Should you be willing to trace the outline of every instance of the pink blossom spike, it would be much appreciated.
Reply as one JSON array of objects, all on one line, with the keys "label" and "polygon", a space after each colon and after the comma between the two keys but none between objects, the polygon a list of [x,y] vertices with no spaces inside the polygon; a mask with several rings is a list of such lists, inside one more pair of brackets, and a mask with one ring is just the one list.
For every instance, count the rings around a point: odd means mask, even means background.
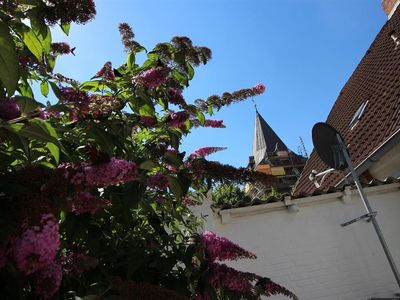
[{"label": "pink blossom spike", "polygon": [[220,260],[220,261],[227,260],[236,260],[242,258],[248,258],[255,259],[257,255],[244,249],[238,245],[223,237],[219,237],[214,233],[210,231],[204,231],[200,237],[200,241],[204,247],[206,256],[206,260],[207,259],[211,261]]},{"label": "pink blossom spike", "polygon": [[46,266],[35,273],[33,277],[34,287],[34,292],[44,300],[50,299],[58,290],[61,284],[62,278],[62,268],[60,262],[55,261],[50,263]]},{"label": "pink blossom spike", "polygon": [[166,189],[169,185],[168,177],[166,175],[160,174],[156,174],[148,178],[147,183],[149,187],[153,188],[157,188],[162,190]]},{"label": "pink blossom spike", "polygon": [[220,128],[225,128],[225,125],[223,124],[223,120],[211,120],[207,119],[205,122],[205,127]]},{"label": "pink blossom spike", "polygon": [[209,266],[212,274],[209,280],[210,285],[215,288],[224,288],[246,295],[252,294],[252,290],[253,286],[252,281],[257,279],[257,275],[250,273],[245,273],[234,269],[229,267],[224,264],[214,263],[210,263]]},{"label": "pink blossom spike", "polygon": [[204,158],[209,155],[213,153],[227,149],[226,147],[204,147],[196,150],[189,155],[189,159],[202,158]]},{"label": "pink blossom spike", "polygon": [[258,84],[251,89],[258,94],[261,94],[265,92],[266,88],[264,84],[260,83]]},{"label": "pink blossom spike", "polygon": [[27,229],[22,233],[21,237],[17,239],[14,253],[18,269],[27,275],[32,273],[43,267],[53,261],[56,255],[60,245],[59,226],[55,217],[51,214],[44,214],[42,217],[40,226],[33,226]]},{"label": "pink blossom spike", "polygon": [[161,85],[165,82],[168,75],[168,70],[162,67],[158,67],[156,68],[152,68],[137,75],[133,78],[133,83],[138,82],[149,88],[155,88]]}]

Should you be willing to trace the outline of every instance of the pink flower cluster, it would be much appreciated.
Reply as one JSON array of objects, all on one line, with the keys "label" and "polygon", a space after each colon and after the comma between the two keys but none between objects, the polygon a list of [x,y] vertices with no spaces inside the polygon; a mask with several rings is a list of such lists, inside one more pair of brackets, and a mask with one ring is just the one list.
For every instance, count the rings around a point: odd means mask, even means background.
[{"label": "pink flower cluster", "polygon": [[268,278],[262,278],[261,281],[265,283],[262,286],[263,290],[263,294],[267,296],[268,297],[272,295],[277,295],[279,294],[284,295],[291,299],[298,300],[297,296],[287,289],[272,281]]},{"label": "pink flower cluster", "polygon": [[77,0],[73,1],[59,0],[47,0],[45,6],[41,8],[41,12],[43,16],[47,23],[52,25],[56,24],[66,24],[71,22],[75,22],[79,24],[83,24],[94,18],[96,13],[95,4],[93,0]]},{"label": "pink flower cluster", "polygon": [[5,99],[1,99],[0,102],[0,119],[4,119],[2,120],[7,121],[17,118],[21,116],[20,108],[19,107],[15,100],[11,98],[7,98]]},{"label": "pink flower cluster", "polygon": [[202,245],[204,246],[206,257],[209,261],[220,260],[220,261],[227,260],[236,260],[242,258],[248,258],[255,259],[256,255],[242,248],[238,245],[223,237],[219,237],[214,233],[210,231],[204,231],[200,237]]},{"label": "pink flower cluster", "polygon": [[51,214],[42,215],[40,226],[34,226],[29,228],[24,231],[19,239],[17,239],[14,253],[19,270],[28,275],[42,268],[53,261],[60,246],[59,226],[55,217]]},{"label": "pink flower cluster", "polygon": [[261,94],[265,92],[266,88],[264,84],[260,83],[258,84],[253,87],[252,88],[253,91],[257,94]]},{"label": "pink flower cluster", "polygon": [[93,116],[93,118],[96,118],[100,116],[104,116],[108,115],[112,112],[118,110],[121,106],[121,102],[113,96],[91,95],[89,97],[89,102],[88,106],[89,114]]},{"label": "pink flower cluster", "polygon": [[154,127],[154,126],[157,122],[156,118],[152,117],[145,116],[141,116],[140,118],[140,122],[146,126],[146,127],[150,128]]},{"label": "pink flower cluster", "polygon": [[139,74],[133,78],[133,82],[139,82],[143,84],[145,86],[149,88],[153,88],[157,87],[161,85],[165,82],[168,75],[168,70],[162,67],[155,67],[157,68],[152,68]]},{"label": "pink flower cluster", "polygon": [[166,189],[169,185],[168,177],[166,175],[160,174],[156,174],[152,176],[150,176],[147,180],[147,185],[152,188],[158,188],[162,190]]},{"label": "pink flower cluster", "polygon": [[172,113],[170,116],[171,120],[169,123],[172,127],[179,128],[184,124],[189,117],[189,114],[185,111],[179,111],[181,112]]},{"label": "pink flower cluster", "polygon": [[115,158],[111,158],[110,162],[99,164],[93,165],[89,165],[84,168],[85,177],[86,181],[89,186],[100,186],[105,187],[116,184],[129,181],[136,179],[136,164],[125,160]]},{"label": "pink flower cluster", "polygon": [[62,268],[60,262],[54,261],[38,271],[33,275],[34,289],[35,293],[45,300],[51,298],[58,290],[61,284],[62,278]]},{"label": "pink flower cluster", "polygon": [[60,54],[67,54],[71,53],[71,49],[69,45],[67,43],[63,42],[58,42],[60,43],[52,43],[51,46],[51,50],[53,53]]},{"label": "pink flower cluster", "polygon": [[43,120],[47,120],[50,115],[50,114],[45,111],[45,110],[38,108],[36,108],[32,113],[31,115],[34,117],[35,117],[39,118]]},{"label": "pink flower cluster", "polygon": [[111,202],[107,200],[98,198],[92,195],[88,192],[82,192],[84,193],[79,193],[76,197],[68,199],[68,209],[78,215],[81,214],[87,213],[94,214],[98,209],[112,205],[111,204]]},{"label": "pink flower cluster", "polygon": [[99,262],[97,258],[92,257],[77,253],[70,253],[67,255],[62,257],[61,261],[62,265],[63,272],[66,276],[77,277],[84,272],[89,269],[94,268],[98,265]]},{"label": "pink flower cluster", "polygon": [[115,75],[112,67],[112,63],[109,61],[104,64],[104,65],[95,75],[95,77],[102,77],[104,80],[109,81],[114,81],[115,79]]},{"label": "pink flower cluster", "polygon": [[65,177],[74,185],[83,185],[91,187],[105,187],[124,182],[131,181],[136,179],[136,169],[137,167],[135,163],[120,159],[112,158],[109,162],[94,164],[83,163],[74,165],[70,164],[61,164],[58,168],[63,170]]},{"label": "pink flower cluster", "polygon": [[202,158],[204,158],[209,155],[216,152],[221,151],[226,149],[226,147],[203,147],[196,150],[189,155],[189,159]]},{"label": "pink flower cluster", "polygon": [[64,100],[73,105],[76,110],[82,115],[86,115],[88,113],[89,109],[89,105],[90,99],[87,93],[78,89],[69,87],[65,87],[60,89],[62,95],[64,99]]},{"label": "pink flower cluster", "polygon": [[178,105],[184,105],[186,104],[185,99],[184,99],[180,90],[176,89],[169,88],[167,91],[168,101],[173,104]]},{"label": "pink flower cluster", "polygon": [[251,281],[255,279],[257,275],[249,273],[244,273],[229,267],[224,264],[214,263],[210,263],[209,266],[212,272],[212,274],[209,279],[209,284],[215,288],[226,288],[232,291],[238,292],[245,295],[250,294],[253,287]]},{"label": "pink flower cluster", "polygon": [[205,122],[205,127],[221,128],[225,128],[225,125],[223,124],[223,120],[211,120],[207,119]]},{"label": "pink flower cluster", "polygon": [[182,205],[185,207],[191,206],[196,204],[196,202],[192,199],[190,197],[186,196],[187,197],[183,197],[182,200]]}]

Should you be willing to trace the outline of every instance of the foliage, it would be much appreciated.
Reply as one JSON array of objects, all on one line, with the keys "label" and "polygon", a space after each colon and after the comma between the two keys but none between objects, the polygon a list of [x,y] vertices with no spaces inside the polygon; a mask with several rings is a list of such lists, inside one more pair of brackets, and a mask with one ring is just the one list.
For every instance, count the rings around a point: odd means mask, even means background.
[{"label": "foliage", "polygon": [[272,191],[270,191],[262,196],[261,199],[263,201],[272,202],[276,202],[277,200],[282,198],[282,193],[278,192],[273,186],[271,190]]},{"label": "foliage", "polygon": [[[57,56],[74,52],[66,43],[51,43],[51,26],[59,26],[68,35],[70,22],[85,23],[94,17],[95,9],[93,0],[24,0],[18,1],[0,0],[0,282],[0,299],[61,299],[77,297],[111,299],[131,299],[140,294],[141,299],[233,298],[250,297],[235,290],[223,280],[214,262],[206,259],[204,246],[197,237],[200,221],[194,217],[187,206],[189,191],[204,190],[207,169],[197,176],[200,166],[197,161],[206,161],[201,156],[185,159],[179,148],[182,137],[190,133],[192,127],[207,126],[203,108],[186,102],[181,94],[194,76],[194,67],[207,62],[212,57],[209,48],[193,46],[187,37],[174,37],[170,43],[161,43],[147,53],[147,58],[140,66],[136,61],[136,53],[147,51],[134,38],[133,32],[126,23],[119,26],[127,53],[126,63],[114,69],[109,61],[90,80],[81,83],[53,72]],[[269,295],[273,286],[270,280],[260,279],[252,296]],[[45,105],[37,101],[32,88],[33,83],[39,86],[44,97],[56,97],[55,105]],[[235,101],[263,92],[263,86],[258,85],[236,95]],[[215,100],[207,104],[207,114],[231,101]],[[247,280],[244,273],[235,280]]]},{"label": "foliage", "polygon": [[212,197],[213,205],[218,206],[216,207],[231,206],[236,204],[239,202],[250,202],[251,200],[241,188],[236,185],[232,184],[220,184],[213,190]]}]

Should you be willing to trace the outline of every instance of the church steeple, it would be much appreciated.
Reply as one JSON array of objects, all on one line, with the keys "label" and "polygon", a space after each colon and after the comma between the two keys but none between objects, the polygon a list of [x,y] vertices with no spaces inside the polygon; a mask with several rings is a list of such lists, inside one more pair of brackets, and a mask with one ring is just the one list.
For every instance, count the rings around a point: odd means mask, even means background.
[{"label": "church steeple", "polygon": [[288,151],[287,147],[284,143],[274,131],[261,116],[256,108],[255,128],[254,130],[253,147],[252,154],[254,158],[254,162],[255,166],[256,166],[265,159],[268,158],[268,153],[274,153],[278,151]]},{"label": "church steeple", "polygon": [[[256,171],[275,176],[278,182],[272,187],[268,189],[263,188],[265,193],[271,192],[272,188],[281,193],[289,193],[296,182],[300,173],[304,167],[306,160],[306,158],[292,152],[262,117],[259,113],[256,106],[256,113],[252,155],[249,158],[248,168]],[[248,191],[259,190],[259,188],[251,185],[247,186]]]}]

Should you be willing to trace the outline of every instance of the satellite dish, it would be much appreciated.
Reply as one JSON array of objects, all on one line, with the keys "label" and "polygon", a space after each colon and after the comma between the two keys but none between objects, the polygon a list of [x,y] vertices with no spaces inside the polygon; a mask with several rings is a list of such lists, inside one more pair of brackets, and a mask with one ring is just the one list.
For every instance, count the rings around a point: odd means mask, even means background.
[{"label": "satellite dish", "polygon": [[348,167],[349,170],[358,190],[361,199],[367,212],[367,214],[342,224],[341,226],[343,227],[363,219],[367,218],[371,220],[379,239],[398,285],[400,288],[400,274],[387,245],[382,232],[376,220],[376,212],[373,211],[356,173],[343,139],[340,134],[335,128],[328,124],[320,122],[314,125],[312,132],[312,136],[314,147],[319,157],[330,167],[339,170],[343,170]]},{"label": "satellite dish", "polygon": [[348,165],[343,155],[341,148],[340,143],[337,137],[339,135],[342,142],[343,139],[338,131],[333,127],[326,123],[320,122],[315,124],[312,130],[312,136],[314,147],[319,157],[329,166],[337,170],[342,170],[347,169]]}]

